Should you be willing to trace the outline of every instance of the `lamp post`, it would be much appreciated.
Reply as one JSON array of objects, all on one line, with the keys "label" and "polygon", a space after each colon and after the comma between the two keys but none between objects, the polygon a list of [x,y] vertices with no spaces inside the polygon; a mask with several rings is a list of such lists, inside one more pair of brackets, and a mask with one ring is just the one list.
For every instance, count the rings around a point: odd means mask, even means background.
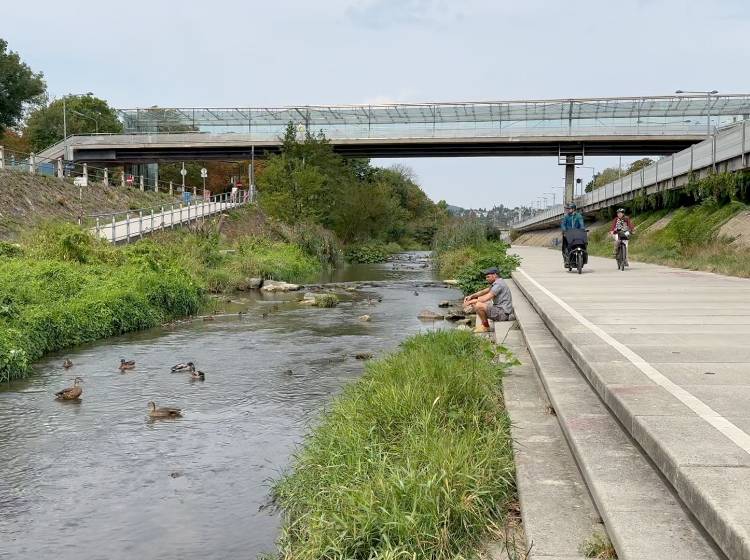
[{"label": "lamp post", "polygon": [[555,205],[556,194],[553,192],[549,193],[543,193],[552,196],[552,206],[556,206]]},{"label": "lamp post", "polygon": [[[66,99],[69,97],[79,97],[92,95],[90,91],[89,93],[70,94],[64,95],[62,99],[63,103],[63,118],[64,138],[66,141],[67,137],[67,114]],[[97,124],[97,131],[98,129],[98,122]]]},{"label": "lamp post", "polygon": [[[95,127],[95,133],[98,134],[98,121],[99,120],[94,117],[92,117],[71,109],[70,112],[79,116],[80,117],[94,121]],[[66,120],[65,118],[64,121]]]},{"label": "lamp post", "polygon": [[[576,167],[583,168],[585,168],[591,170],[592,176],[592,181],[594,180],[596,175],[595,170],[596,169],[592,166],[586,166],[580,165]],[[581,183],[582,190],[581,194],[583,194],[583,186]]]},{"label": "lamp post", "polygon": [[707,101],[707,136],[711,137],[711,96],[717,94],[719,90],[703,91],[698,91],[676,90],[675,93],[678,94],[699,94],[706,95]]}]

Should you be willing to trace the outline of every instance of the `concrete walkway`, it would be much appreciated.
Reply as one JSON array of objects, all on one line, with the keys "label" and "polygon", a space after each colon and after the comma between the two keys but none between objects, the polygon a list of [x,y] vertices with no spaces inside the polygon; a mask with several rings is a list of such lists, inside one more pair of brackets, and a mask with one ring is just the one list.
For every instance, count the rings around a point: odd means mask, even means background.
[{"label": "concrete walkway", "polygon": [[243,202],[228,202],[209,201],[186,205],[172,205],[157,212],[152,209],[146,213],[137,211],[133,212],[131,217],[116,222],[99,220],[97,226],[91,228],[91,232],[96,236],[115,243],[141,237],[145,234],[162,229],[171,228],[234,208],[243,205]]},{"label": "concrete walkway", "polygon": [[512,248],[524,259],[521,267],[514,275],[514,280],[598,394],[675,489],[680,498],[729,558],[750,560],[750,343],[750,280],[637,263],[624,272],[618,271],[614,259],[592,258],[581,276],[564,271],[559,252],[533,247]]}]

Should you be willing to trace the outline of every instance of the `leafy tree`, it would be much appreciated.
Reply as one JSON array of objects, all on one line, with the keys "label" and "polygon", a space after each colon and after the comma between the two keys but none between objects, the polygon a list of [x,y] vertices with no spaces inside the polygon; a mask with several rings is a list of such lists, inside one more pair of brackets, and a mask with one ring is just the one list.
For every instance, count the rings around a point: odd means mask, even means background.
[{"label": "leafy tree", "polygon": [[646,157],[637,160],[631,163],[624,172],[623,174],[628,174],[633,173],[654,163],[653,159]]},{"label": "leafy tree", "polygon": [[654,163],[653,159],[646,157],[632,162],[627,168],[623,169],[612,167],[603,169],[600,173],[595,174],[593,180],[586,185],[585,191],[590,192],[607,184],[615,181],[621,177],[637,171]]},{"label": "leafy tree", "polygon": [[99,132],[120,133],[123,128],[114,110],[103,100],[89,93],[81,96],[67,95],[62,99],[58,99],[32,112],[28,119],[26,132],[32,148],[38,151],[64,139],[64,120],[67,120],[67,134],[89,134]]},{"label": "leafy tree", "polygon": [[0,135],[7,128],[17,126],[23,116],[24,108],[30,103],[34,101],[45,92],[46,86],[41,73],[35,73],[22,61],[17,53],[7,50],[8,45],[5,40],[0,39]]}]

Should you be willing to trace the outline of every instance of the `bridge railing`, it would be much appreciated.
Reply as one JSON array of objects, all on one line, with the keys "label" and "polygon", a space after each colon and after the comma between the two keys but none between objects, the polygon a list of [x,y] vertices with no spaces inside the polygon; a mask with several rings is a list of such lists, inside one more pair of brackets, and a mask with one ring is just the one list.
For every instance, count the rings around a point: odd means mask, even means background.
[{"label": "bridge railing", "polygon": [[[0,169],[5,169],[58,178],[62,180],[69,179],[82,187],[87,187],[89,182],[98,182],[106,186],[114,186],[118,184],[123,187],[130,186],[144,191],[165,192],[176,194],[177,188],[171,181],[157,180],[141,175],[132,175],[124,173],[123,169],[110,170],[109,168],[92,166],[85,163],[78,163],[70,161],[65,161],[62,157],[50,158],[33,153],[22,152],[10,149],[0,145]],[[197,191],[197,187],[186,185],[186,189]]]},{"label": "bridge railing", "polygon": [[168,204],[126,211],[92,214],[86,217],[86,222],[93,234],[112,243],[129,242],[146,234],[165,229],[173,229],[178,226],[204,219],[209,216],[248,204],[253,202],[253,192],[249,190],[239,190],[234,193],[223,193],[207,197],[192,198],[186,203]]},{"label": "bridge railing", "polygon": [[[718,164],[740,157],[742,167],[747,167],[750,150],[750,120],[722,130],[705,140],[671,156],[665,157],[640,170],[622,177],[575,199],[577,206],[581,209],[604,202],[619,196],[633,194],[641,189],[671,180],[673,184],[676,177],[686,175],[698,170],[709,168],[715,169]],[[562,216],[564,206],[558,205],[541,211],[529,218],[512,223],[513,228],[523,228]]]}]

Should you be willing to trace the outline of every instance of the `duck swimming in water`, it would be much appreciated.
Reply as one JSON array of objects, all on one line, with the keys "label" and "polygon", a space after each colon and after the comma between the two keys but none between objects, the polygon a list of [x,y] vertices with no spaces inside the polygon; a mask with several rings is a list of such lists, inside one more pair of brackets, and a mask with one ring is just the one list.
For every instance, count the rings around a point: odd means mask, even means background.
[{"label": "duck swimming in water", "polygon": [[121,358],[119,368],[122,371],[133,369],[135,368],[135,361],[133,360],[129,360],[127,361],[123,358]]},{"label": "duck swimming in water", "polygon": [[153,401],[148,403],[150,409],[148,413],[151,418],[176,418],[182,416],[181,409],[172,407],[157,407]]},{"label": "duck swimming in water", "polygon": [[63,367],[66,369],[68,369],[72,367],[73,366],[73,362],[69,359],[65,359],[63,363]]},{"label": "duck swimming in water", "polygon": [[193,369],[191,372],[191,379],[203,381],[205,381],[205,375],[203,371]]},{"label": "duck swimming in water", "polygon": [[75,400],[79,399],[82,393],[82,387],[78,384],[82,382],[82,378],[76,376],[72,387],[66,388],[54,394],[57,400]]},{"label": "duck swimming in water", "polygon": [[185,363],[179,363],[171,367],[171,372],[192,372],[194,369],[194,362],[187,362]]}]

